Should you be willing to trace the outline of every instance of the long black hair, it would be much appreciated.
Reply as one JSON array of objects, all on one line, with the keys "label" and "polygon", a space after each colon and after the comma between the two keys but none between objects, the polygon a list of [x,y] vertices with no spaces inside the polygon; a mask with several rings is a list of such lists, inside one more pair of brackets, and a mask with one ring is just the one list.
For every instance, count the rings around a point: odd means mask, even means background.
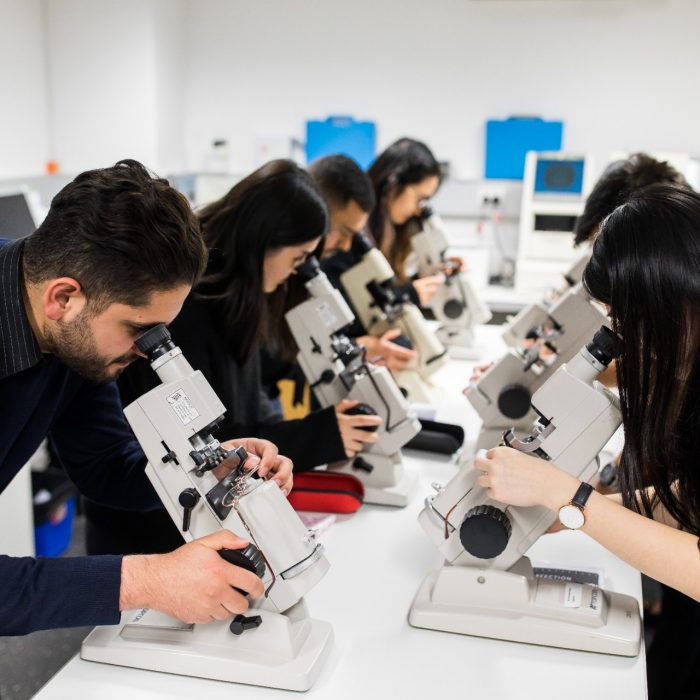
[{"label": "long black hair", "polygon": [[274,343],[285,358],[293,355],[295,346],[291,334],[283,320],[284,313],[305,298],[306,292],[302,280],[293,275],[269,295],[263,292],[265,254],[281,247],[299,245],[324,235],[328,227],[328,212],[324,199],[307,173],[290,160],[275,160],[261,167],[236,185],[222,198],[204,208],[199,214],[205,240],[213,258],[197,292],[198,297],[216,301],[221,307],[221,326],[231,353],[240,365],[248,360],[264,341]]},{"label": "long black hair", "polygon": [[395,225],[390,221],[387,207],[388,199],[399,195],[409,185],[416,184],[429,177],[436,176],[440,179],[442,175],[440,165],[428,147],[422,142],[408,138],[402,138],[392,144],[380,154],[369,169],[368,174],[374,187],[376,199],[376,205],[369,218],[369,230],[378,246],[387,256],[389,262],[400,280],[405,281],[404,263],[410,251],[410,237],[421,230],[421,224],[417,217],[413,217],[403,224]]},{"label": "long black hair", "polygon": [[[700,356],[698,352],[700,333],[700,196],[687,188],[668,184],[655,184],[641,190],[604,220],[593,248],[592,257],[584,272],[584,283],[591,295],[609,306],[613,328],[622,338],[622,351],[617,363],[617,371],[626,441],[619,471],[624,504],[651,517],[654,506],[661,503],[683,528],[700,535]],[[644,488],[654,487],[655,496],[651,499]]]}]

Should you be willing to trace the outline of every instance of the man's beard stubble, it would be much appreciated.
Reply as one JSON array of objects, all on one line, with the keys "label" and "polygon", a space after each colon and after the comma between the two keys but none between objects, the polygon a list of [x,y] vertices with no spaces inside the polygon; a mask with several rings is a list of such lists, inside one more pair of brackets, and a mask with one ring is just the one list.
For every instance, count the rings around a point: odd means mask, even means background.
[{"label": "man's beard stubble", "polygon": [[110,361],[100,356],[89,323],[90,316],[84,310],[70,323],[59,321],[55,329],[44,328],[44,334],[45,344],[48,352],[52,353],[65,365],[88,381],[99,384],[105,384],[117,378],[124,368],[109,372],[109,366],[113,363],[134,359],[131,355],[118,358]]}]

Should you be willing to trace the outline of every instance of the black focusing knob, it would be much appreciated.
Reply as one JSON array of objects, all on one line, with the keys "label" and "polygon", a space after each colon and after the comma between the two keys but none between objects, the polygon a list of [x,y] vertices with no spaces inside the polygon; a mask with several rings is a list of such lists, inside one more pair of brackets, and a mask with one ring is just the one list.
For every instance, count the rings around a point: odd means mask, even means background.
[{"label": "black focusing knob", "polygon": [[183,517],[182,532],[188,532],[190,525],[190,518],[192,510],[197,504],[200,498],[199,492],[194,488],[185,488],[179,495],[178,501],[183,508]]},{"label": "black focusing knob", "polygon": [[262,579],[266,570],[265,562],[261,552],[255,545],[249,544],[245,549],[223,549],[219,550],[219,555],[230,564],[246,569],[255,574]]},{"label": "black focusing knob", "polygon": [[413,344],[409,338],[402,334],[390,340],[391,342],[407,349],[413,349]]},{"label": "black focusing knob", "polygon": [[363,458],[358,456],[354,460],[352,465],[354,469],[358,470],[363,471],[368,474],[374,470],[374,466],[368,462]]},{"label": "black focusing knob", "polygon": [[[346,410],[345,413],[347,415],[377,415],[377,413],[372,407],[367,404],[363,403],[358,403],[357,405]],[[364,427],[359,428],[368,432],[376,432],[379,426],[364,426]]]},{"label": "black focusing knob", "polygon": [[446,317],[450,319],[458,319],[462,314],[465,308],[463,303],[455,299],[450,299],[445,303],[443,307],[443,311]]},{"label": "black focusing knob", "polygon": [[512,526],[508,515],[503,511],[493,506],[485,505],[479,505],[467,512],[461,525],[459,534],[461,542],[465,550],[473,556],[482,559],[491,559],[501,554],[505,549],[511,536]]},{"label": "black focusing knob", "polygon": [[510,384],[503,388],[498,397],[497,405],[501,413],[508,418],[514,420],[524,417],[530,409],[531,401],[531,392],[525,387],[518,384]]},{"label": "black focusing knob", "polygon": [[234,617],[229,627],[231,633],[238,636],[245,631],[259,627],[262,623],[262,618],[260,615],[252,616],[246,616],[239,614]]}]

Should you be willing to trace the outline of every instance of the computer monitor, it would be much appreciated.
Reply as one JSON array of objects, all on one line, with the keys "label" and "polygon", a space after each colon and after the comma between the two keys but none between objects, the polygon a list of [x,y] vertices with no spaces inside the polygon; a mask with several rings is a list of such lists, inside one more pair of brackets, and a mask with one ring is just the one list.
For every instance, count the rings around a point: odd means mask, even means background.
[{"label": "computer monitor", "polygon": [[30,234],[36,229],[36,224],[26,191],[20,190],[5,192],[0,192],[0,238],[20,239]]}]

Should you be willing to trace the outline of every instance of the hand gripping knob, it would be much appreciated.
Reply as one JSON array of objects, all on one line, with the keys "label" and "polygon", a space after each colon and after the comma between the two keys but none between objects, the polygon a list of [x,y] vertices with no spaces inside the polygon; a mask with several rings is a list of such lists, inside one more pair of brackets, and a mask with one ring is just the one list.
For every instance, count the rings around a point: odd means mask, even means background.
[{"label": "hand gripping knob", "polygon": [[[345,411],[345,415],[377,415],[377,413],[370,405],[363,403],[359,403]],[[358,429],[360,429],[369,432],[376,432],[380,426],[374,425],[372,426],[365,426]]]},{"label": "hand gripping knob", "polygon": [[485,505],[478,505],[467,512],[460,527],[459,535],[461,543],[467,552],[480,559],[492,559],[499,555],[505,550],[512,532],[512,526],[508,515],[503,511],[493,506]]}]

